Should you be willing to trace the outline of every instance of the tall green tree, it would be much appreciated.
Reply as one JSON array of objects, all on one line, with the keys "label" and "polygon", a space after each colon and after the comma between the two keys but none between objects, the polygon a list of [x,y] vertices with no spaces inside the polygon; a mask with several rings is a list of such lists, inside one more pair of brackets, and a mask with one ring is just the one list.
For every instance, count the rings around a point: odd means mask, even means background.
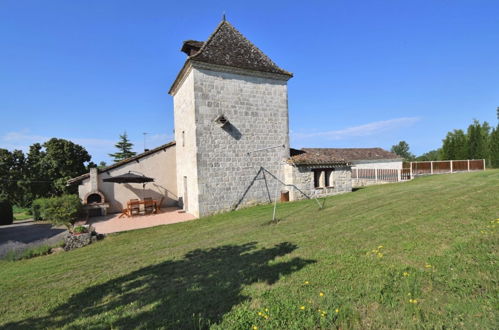
[{"label": "tall green tree", "polygon": [[483,159],[488,158],[488,141],[490,129],[489,123],[485,122],[481,125],[479,121],[475,120],[468,128],[468,133],[467,131],[468,139],[468,159]]},{"label": "tall green tree", "polygon": [[441,160],[442,158],[442,152],[441,148],[438,149],[429,151],[417,157],[416,158],[417,161],[434,161]]},{"label": "tall green tree", "polygon": [[0,198],[5,198],[13,204],[20,205],[22,204],[24,196],[23,194],[21,181],[24,175],[25,159],[23,152],[19,150],[15,150],[11,152],[5,149],[0,149]]},{"label": "tall green tree", "polygon": [[68,140],[53,138],[43,144],[45,150],[42,160],[42,166],[46,172],[48,177],[53,182],[52,189],[52,193],[55,195],[60,195],[66,193],[74,193],[76,188],[75,186],[67,186],[66,183],[69,178],[76,177],[88,171],[84,163],[91,161],[91,157],[85,149],[85,148]]},{"label": "tall green tree", "polygon": [[76,192],[76,186],[67,186],[66,183],[69,178],[75,177],[87,172],[85,163],[89,162],[91,158],[87,151],[81,146],[67,140],[53,138],[43,144],[38,143],[32,144],[26,156],[21,150],[15,150],[11,152],[5,149],[0,149],[0,195],[7,197],[12,204],[23,206],[27,206],[31,204],[32,200],[41,197],[57,196],[66,193],[72,193]]},{"label": "tall green tree", "polygon": [[446,137],[443,141],[442,150],[442,158],[445,160],[463,160],[468,158],[468,148],[467,137],[463,130],[459,129],[451,132],[448,132]]},{"label": "tall green tree", "polygon": [[392,146],[390,151],[396,154],[402,158],[407,161],[414,160],[415,156],[410,152],[410,149],[409,144],[405,141],[401,141],[397,144]]},{"label": "tall green tree", "polygon": [[491,166],[495,168],[499,168],[499,123],[496,128],[492,130],[489,140],[489,148],[490,162],[490,166]]},{"label": "tall green tree", "polygon": [[108,155],[112,158],[113,156],[114,162],[118,162],[136,155],[136,153],[132,151],[133,145],[129,140],[126,131],[121,135],[120,134],[120,139],[115,145],[115,146],[118,150],[118,152],[110,154]]}]

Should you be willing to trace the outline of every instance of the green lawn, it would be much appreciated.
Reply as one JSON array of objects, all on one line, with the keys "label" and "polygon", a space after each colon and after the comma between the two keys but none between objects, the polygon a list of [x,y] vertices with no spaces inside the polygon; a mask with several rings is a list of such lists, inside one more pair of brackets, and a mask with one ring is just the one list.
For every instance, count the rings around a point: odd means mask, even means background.
[{"label": "green lawn", "polygon": [[17,206],[13,206],[13,211],[14,221],[19,221],[24,220],[31,219],[33,216],[29,214],[29,210],[26,208],[22,208]]},{"label": "green lawn", "polygon": [[14,262],[0,261],[0,327],[15,328],[207,328],[269,329],[366,328],[452,328],[497,329],[499,324],[498,256],[499,226],[499,169],[483,172],[443,175],[420,178],[408,183],[373,186],[351,193],[328,198],[322,211],[318,211],[316,202],[308,200],[278,205],[279,224],[270,224],[272,205],[260,206],[184,223],[113,235],[100,242],[75,251]]}]

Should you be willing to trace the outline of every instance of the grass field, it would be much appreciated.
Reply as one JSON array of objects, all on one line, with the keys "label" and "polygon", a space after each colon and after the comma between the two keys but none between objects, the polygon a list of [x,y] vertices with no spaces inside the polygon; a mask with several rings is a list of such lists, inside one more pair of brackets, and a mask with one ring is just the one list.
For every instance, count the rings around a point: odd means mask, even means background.
[{"label": "grass field", "polygon": [[29,214],[29,210],[26,208],[22,208],[17,206],[13,206],[13,211],[14,221],[18,221],[30,219],[32,218],[32,215]]},{"label": "grass field", "polygon": [[280,205],[278,209],[279,224],[270,224],[272,205],[265,205],[184,223],[113,235],[100,242],[75,251],[13,262],[0,261],[0,328],[179,328],[260,329],[375,328],[452,328],[497,329],[499,324],[498,255],[497,243],[499,239],[499,169],[482,172],[423,177],[407,183],[373,186],[327,199],[323,210],[318,211],[315,202],[308,200]]}]

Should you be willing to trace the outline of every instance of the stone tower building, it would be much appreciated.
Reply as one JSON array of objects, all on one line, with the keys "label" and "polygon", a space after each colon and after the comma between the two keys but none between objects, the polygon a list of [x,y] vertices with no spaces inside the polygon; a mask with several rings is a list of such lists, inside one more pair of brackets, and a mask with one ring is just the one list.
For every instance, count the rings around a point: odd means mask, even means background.
[{"label": "stone tower building", "polygon": [[289,158],[289,142],[287,82],[293,75],[281,68],[224,19],[205,42],[190,40],[184,42],[182,49],[188,56],[169,92],[174,98],[174,118],[176,147],[177,193],[186,211],[197,216],[202,216],[231,209],[244,204],[271,202],[275,196],[277,181],[268,174],[257,175],[261,166],[280,178],[284,177],[285,160]]},{"label": "stone tower building", "polygon": [[[244,205],[271,202],[279,196],[280,189],[288,190],[290,200],[321,197],[352,191],[351,163],[338,154],[337,149],[317,148],[292,149],[289,145],[289,131],[287,82],[293,75],[280,68],[268,57],[234,28],[231,24],[224,20],[205,42],[190,40],[184,42],[182,50],[188,57],[169,91],[174,101],[175,141],[166,144],[111,165],[69,180],[70,184],[79,184],[79,194],[88,211],[97,209],[127,215],[131,214],[130,201],[145,198],[153,199],[161,206],[179,206],[192,215],[199,217],[238,208]],[[154,183],[147,187],[132,184],[122,185],[109,185],[104,180],[127,173],[136,172],[154,178]]]}]

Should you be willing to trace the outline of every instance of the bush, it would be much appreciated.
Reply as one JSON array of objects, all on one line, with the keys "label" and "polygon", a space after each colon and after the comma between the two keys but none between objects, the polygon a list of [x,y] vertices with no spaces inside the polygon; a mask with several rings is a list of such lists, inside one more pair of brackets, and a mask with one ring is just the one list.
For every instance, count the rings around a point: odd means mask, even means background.
[{"label": "bush", "polygon": [[89,229],[84,226],[77,226],[73,228],[73,233],[79,234],[83,233],[87,233]]},{"label": "bush", "polygon": [[12,206],[9,201],[5,200],[0,200],[0,225],[5,225],[12,224],[13,222],[13,211]]},{"label": "bush", "polygon": [[41,198],[34,200],[32,203],[31,212],[35,221],[44,220],[44,215],[43,213],[46,207],[47,202],[50,198]]},{"label": "bush", "polygon": [[82,205],[78,196],[74,195],[64,195],[59,197],[45,198],[34,200],[32,208],[35,220],[47,220],[51,222],[55,225],[64,225],[70,229],[72,225],[76,222],[81,215]]}]

